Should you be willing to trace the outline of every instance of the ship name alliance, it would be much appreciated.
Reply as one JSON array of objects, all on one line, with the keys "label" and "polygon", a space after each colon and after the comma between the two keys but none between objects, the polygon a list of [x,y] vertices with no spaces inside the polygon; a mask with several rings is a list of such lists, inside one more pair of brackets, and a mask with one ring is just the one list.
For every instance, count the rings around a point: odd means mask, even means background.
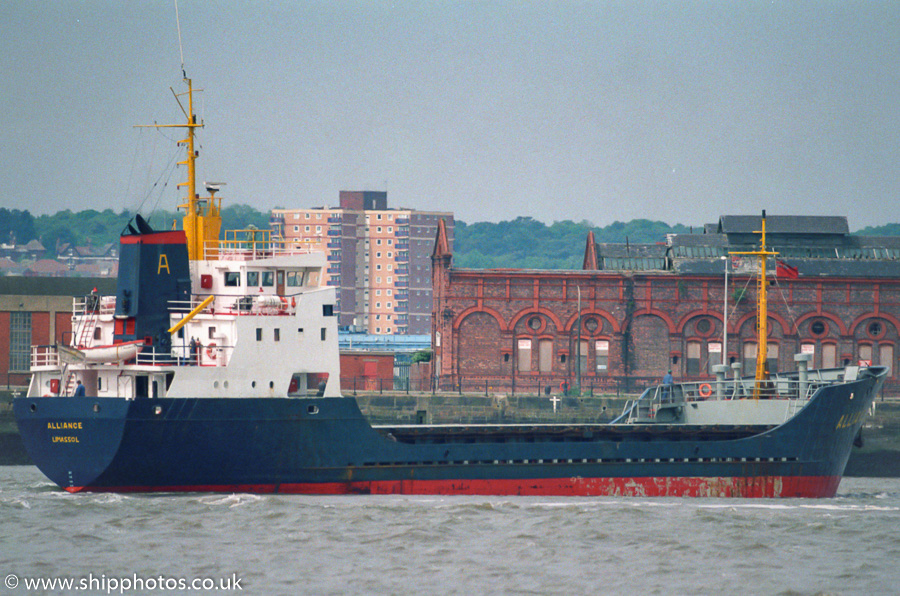
[{"label": "ship name alliance", "polygon": [[79,422],[48,422],[46,427],[50,430],[82,430],[82,422],[78,421]]}]

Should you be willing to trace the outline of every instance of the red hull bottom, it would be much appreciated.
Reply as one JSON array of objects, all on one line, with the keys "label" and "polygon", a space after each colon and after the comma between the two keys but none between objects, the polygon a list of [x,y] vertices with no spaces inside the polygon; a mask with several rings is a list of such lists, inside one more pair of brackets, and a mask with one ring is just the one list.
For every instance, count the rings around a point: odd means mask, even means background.
[{"label": "red hull bottom", "polygon": [[327,483],[242,484],[226,485],[98,487],[67,487],[68,492],[230,492],[264,494],[314,494],[318,495],[367,494],[538,496],[616,496],[639,497],[723,497],[746,498],[827,498],[836,495],[841,476],[768,476],[764,477],[687,477],[595,478],[515,479],[400,480]]}]

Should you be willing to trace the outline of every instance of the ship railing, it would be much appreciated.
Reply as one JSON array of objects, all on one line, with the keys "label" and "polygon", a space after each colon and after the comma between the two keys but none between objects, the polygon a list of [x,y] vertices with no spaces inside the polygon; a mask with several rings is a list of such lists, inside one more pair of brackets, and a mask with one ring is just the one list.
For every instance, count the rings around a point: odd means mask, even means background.
[{"label": "ship railing", "polygon": [[204,257],[212,260],[243,261],[293,255],[308,254],[315,251],[316,241],[308,240],[273,238],[269,230],[228,230],[224,240],[209,241],[204,244]]},{"label": "ship railing", "polygon": [[771,380],[758,383],[752,378],[739,379],[698,381],[658,385],[647,388],[637,399],[626,402],[623,412],[614,422],[625,420],[638,421],[652,421],[660,409],[668,406],[686,403],[706,401],[723,401],[747,398],[792,400],[804,402],[810,399],[821,387],[833,384],[835,379],[814,379],[800,380],[796,378],[773,377]]},{"label": "ship railing", "polygon": [[90,294],[73,298],[73,316],[98,315],[115,315],[116,296],[112,295],[104,295],[104,296]]},{"label": "ship railing", "polygon": [[61,364],[59,352],[56,345],[34,345],[31,350],[31,368],[44,367],[58,368]]},{"label": "ship railing", "polygon": [[189,366],[196,366],[215,367],[226,366],[234,350],[234,346],[228,345],[219,345],[215,342],[209,342],[192,353],[189,345],[179,346],[173,346],[171,353],[149,352],[143,352],[137,355],[134,364],[146,366],[172,366],[176,367]]},{"label": "ship railing", "polygon": [[[302,292],[292,294],[257,294],[235,295],[217,295],[215,300],[200,312],[204,313],[232,315],[292,315],[296,310],[297,298]],[[205,297],[193,297],[190,301],[174,300],[168,302],[170,312],[190,312],[200,304]]]}]

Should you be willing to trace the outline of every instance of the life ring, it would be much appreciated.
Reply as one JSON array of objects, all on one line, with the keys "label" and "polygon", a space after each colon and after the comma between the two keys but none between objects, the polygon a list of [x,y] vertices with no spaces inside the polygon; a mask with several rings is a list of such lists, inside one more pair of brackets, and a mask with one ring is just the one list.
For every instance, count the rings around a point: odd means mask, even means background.
[{"label": "life ring", "polygon": [[216,344],[212,342],[206,346],[206,354],[208,358],[215,360],[217,354],[217,350],[215,350]]},{"label": "life ring", "polygon": [[704,398],[708,397],[712,395],[712,389],[710,383],[704,383],[699,386],[699,395]]}]

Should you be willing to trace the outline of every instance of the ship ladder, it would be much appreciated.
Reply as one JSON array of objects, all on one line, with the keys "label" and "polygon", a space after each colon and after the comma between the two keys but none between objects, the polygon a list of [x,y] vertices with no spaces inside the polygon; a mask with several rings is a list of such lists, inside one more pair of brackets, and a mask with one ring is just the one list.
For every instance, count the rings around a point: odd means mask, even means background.
[{"label": "ship ladder", "polygon": [[74,395],[77,382],[77,376],[74,370],[67,373],[68,365],[63,369],[62,376],[65,380],[65,384],[60,395],[62,397],[68,397]]},{"label": "ship ladder", "polygon": [[88,341],[92,340],[93,330],[98,317],[98,308],[87,311],[87,317],[82,321],[82,325],[78,335],[78,339],[75,347],[80,348],[88,347]]}]

